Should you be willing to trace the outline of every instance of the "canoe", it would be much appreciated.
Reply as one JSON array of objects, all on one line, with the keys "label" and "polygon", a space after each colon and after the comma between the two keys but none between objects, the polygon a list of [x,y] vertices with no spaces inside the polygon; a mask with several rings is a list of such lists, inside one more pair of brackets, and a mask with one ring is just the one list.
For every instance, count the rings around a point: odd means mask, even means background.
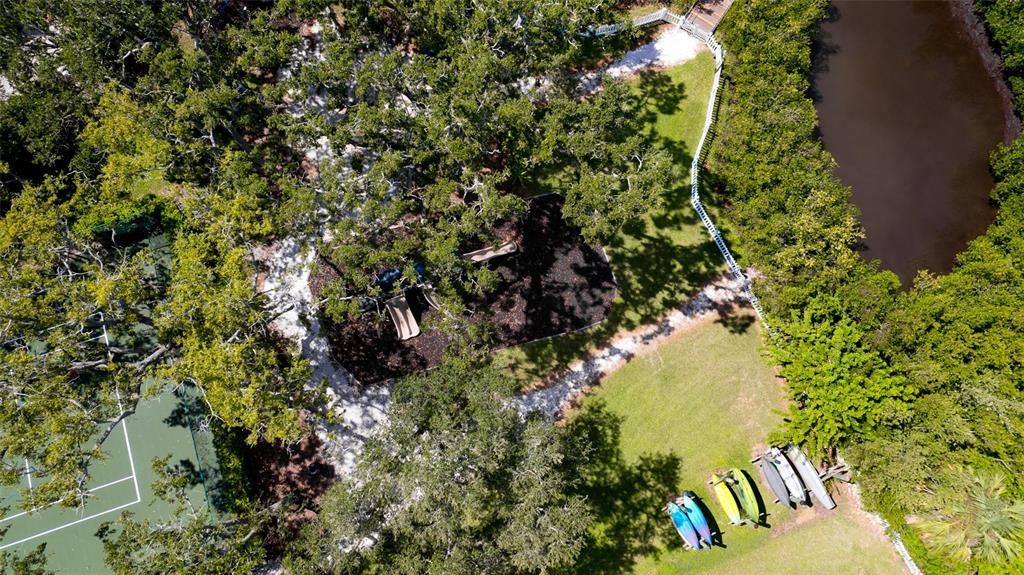
[{"label": "canoe", "polygon": [[716,474],[712,474],[711,479],[716,497],[728,517],[731,524],[738,524],[742,521],[736,499],[727,482]]},{"label": "canoe", "polygon": [[781,476],[787,488],[791,502],[807,505],[809,504],[805,487],[802,482],[795,469],[779,448],[775,447],[770,447],[765,457],[772,463],[773,463]]},{"label": "canoe", "polygon": [[804,452],[794,445],[790,445],[787,450],[787,454],[805,484],[817,500],[827,509],[832,509],[837,506],[825,487],[816,468],[811,463]]},{"label": "canoe", "polygon": [[743,471],[738,468],[732,468],[729,472],[734,482],[736,488],[735,491],[742,509],[747,518],[755,523],[759,523],[761,515],[760,508],[753,486]]},{"label": "canoe", "polygon": [[669,514],[677,531],[686,544],[691,548],[696,549],[700,549],[700,540],[696,531],[684,511],[675,502],[670,502],[668,505]]},{"label": "canoe", "polygon": [[789,493],[781,476],[775,465],[764,457],[758,459],[756,463],[761,471],[762,475],[776,499],[777,502],[792,508],[794,503],[790,500]]},{"label": "canoe", "polygon": [[691,523],[697,531],[700,537],[703,541],[706,547],[711,547],[712,543],[711,530],[703,511],[696,502],[696,496],[692,492],[686,491],[680,499],[682,504],[681,507],[686,513]]}]

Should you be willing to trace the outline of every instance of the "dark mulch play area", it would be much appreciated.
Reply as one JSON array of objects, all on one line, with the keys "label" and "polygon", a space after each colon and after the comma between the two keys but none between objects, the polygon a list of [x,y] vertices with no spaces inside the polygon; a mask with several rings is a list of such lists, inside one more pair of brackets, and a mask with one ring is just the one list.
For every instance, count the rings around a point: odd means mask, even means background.
[{"label": "dark mulch play area", "polygon": [[[314,517],[311,507],[335,481],[334,468],[325,461],[319,439],[314,435],[310,434],[297,443],[289,445],[261,442],[245,448],[245,457],[249,479],[253,488],[253,495],[260,501],[268,503],[288,500],[288,511],[283,515],[281,527],[288,531],[293,531]],[[268,540],[267,543],[272,546],[277,542]]]},{"label": "dark mulch play area", "polygon": [[[522,221],[520,249],[512,254],[498,257],[486,263],[501,276],[501,283],[490,295],[466,301],[474,321],[487,321],[492,325],[495,337],[493,347],[502,348],[583,328],[606,318],[615,295],[615,284],[610,266],[599,246],[585,245],[578,232],[561,218],[562,197],[555,195],[546,195],[532,200],[529,211]],[[336,359],[358,380],[365,383],[377,382],[430,368],[438,364],[448,341],[447,336],[431,325],[440,320],[440,313],[430,308],[417,290],[409,290],[406,295],[422,330],[422,335],[403,342],[399,341],[387,313],[367,313],[359,320],[337,324],[324,317],[324,327]]]}]

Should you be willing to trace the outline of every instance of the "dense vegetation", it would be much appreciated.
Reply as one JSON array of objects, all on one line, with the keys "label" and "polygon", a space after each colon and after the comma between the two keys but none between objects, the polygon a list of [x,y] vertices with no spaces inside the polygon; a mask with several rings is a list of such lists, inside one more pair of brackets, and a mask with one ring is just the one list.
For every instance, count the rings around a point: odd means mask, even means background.
[{"label": "dense vegetation", "polygon": [[[591,239],[604,237],[656,204],[664,185],[667,156],[633,135],[621,84],[582,101],[569,66],[602,53],[602,41],[583,36],[589,26],[612,19],[612,2],[386,2],[291,0],[277,2],[14,0],[0,5],[0,385],[0,483],[18,486],[26,460],[47,481],[24,496],[24,506],[81,502],[88,494],[91,463],[104,457],[104,440],[147,394],[169,386],[194,386],[220,425],[241,430],[248,441],[293,441],[308,430],[301,415],[322,404],[307,363],[268,326],[277,313],[256,280],[264,270],[258,250],[283,236],[325,237],[319,248],[343,274],[324,290],[326,312],[339,317],[357,312],[352,302],[420,281],[420,263],[453,310],[464,291],[486,291],[492,281],[485,268],[465,266],[458,253],[496,242],[533,193],[528,182],[550,177],[571,181],[563,213]],[[280,507],[238,509],[231,519],[214,525],[181,494],[181,477],[169,477],[159,491],[179,506],[179,520],[160,524],[125,516],[103,532],[110,564],[120,572],[210,572],[246,570],[264,557],[253,536]],[[501,519],[510,523],[496,556],[525,572],[565,562],[586,516],[578,500],[566,500],[564,534],[552,541],[514,541],[530,510]],[[507,470],[526,457],[543,470],[558,463],[557,431],[533,421],[525,426],[508,410],[494,414],[509,440]],[[541,504],[559,499],[557,473],[535,485],[524,476],[520,495],[537,492]],[[397,268],[404,273],[391,287],[377,281],[380,273]],[[327,155],[304,163],[304,152],[317,147]],[[475,511],[498,510],[489,494]],[[482,524],[473,536],[496,532]]]},{"label": "dense vegetation", "polygon": [[[292,437],[299,430],[298,411],[306,403],[308,371],[301,360],[279,350],[266,326],[271,313],[253,282],[252,248],[274,231],[276,206],[299,184],[296,177],[276,167],[290,159],[279,138],[255,138],[269,129],[277,112],[267,83],[251,60],[275,39],[247,32],[270,17],[221,14],[205,3],[61,2],[5,2],[0,16],[5,32],[0,70],[16,92],[0,104],[0,167],[2,290],[4,400],[0,449],[4,461],[29,459],[50,479],[33,493],[35,505],[77,495],[87,485],[89,462],[119,418],[132,411],[146,378],[198,386],[219,418],[231,426],[247,428],[252,439]],[[4,469],[4,483],[14,483],[18,470]],[[98,423],[105,432],[94,438]]]},{"label": "dense vegetation", "polygon": [[[631,127],[632,117],[625,113],[626,86],[614,82],[592,98],[580,100],[578,75],[568,66],[583,59],[597,41],[583,41],[580,36],[590,26],[612,19],[608,2],[511,3],[443,4],[426,1],[396,6],[385,2],[336,6],[327,25],[322,59],[306,58],[289,81],[290,94],[315,93],[317,101],[295,102],[306,120],[296,128],[324,151],[314,167],[324,192],[303,209],[330,220],[319,252],[340,276],[325,287],[326,312],[339,321],[359,313],[361,299],[399,292],[404,287],[429,280],[456,310],[460,291],[484,292],[493,287],[496,273],[462,259],[459,254],[512,239],[508,223],[525,212],[528,198],[540,192],[532,184],[542,176],[567,179],[563,213],[590,240],[604,239],[657,203],[666,185],[667,155],[650,147]],[[319,107],[337,112],[317,115]]]},{"label": "dense vegetation", "polygon": [[[540,419],[523,419],[513,407],[502,403],[513,387],[507,378],[492,368],[479,369],[463,361],[454,361],[421,377],[408,377],[396,387],[390,420],[385,429],[372,438],[354,476],[335,485],[322,499],[319,520],[307,527],[285,564],[294,575],[365,572],[372,573],[543,573],[572,562],[580,551],[591,518],[584,498],[570,494],[572,471],[578,468],[587,452],[574,449],[563,431]],[[338,554],[338,548],[350,549],[350,553]]]},{"label": "dense vegetation", "polygon": [[[910,291],[900,294],[895,276],[861,260],[855,249],[863,236],[847,191],[832,175],[834,162],[815,135],[815,112],[808,94],[814,26],[826,16],[826,2],[778,2],[745,2],[734,6],[720,34],[731,55],[726,67],[729,90],[712,165],[732,203],[729,214],[746,257],[764,275],[757,285],[780,334],[771,347],[788,382],[793,406],[783,434],[833,458],[837,448],[855,465],[867,502],[900,525],[910,522],[913,547],[924,565],[941,572],[974,569],[1020,569],[1024,524],[1024,486],[1021,482],[1024,414],[1024,325],[1020,311],[1024,302],[1024,139],[995,151],[991,162],[998,184],[992,195],[1000,206],[998,221],[959,256],[957,269],[942,278],[922,272]],[[1019,95],[1021,9],[1016,2],[980,3]]]},{"label": "dense vegetation", "polygon": [[985,22],[991,41],[1001,57],[1006,79],[1015,96],[1017,111],[1024,111],[1024,14],[1018,2],[1010,0],[976,0],[976,10]]},{"label": "dense vegetation", "polygon": [[[318,248],[341,272],[323,291],[325,312],[339,319],[358,312],[358,301],[430,279],[454,312],[463,293],[486,291],[495,281],[484,268],[465,265],[458,253],[500,241],[539,181],[567,182],[564,215],[590,239],[603,239],[656,204],[664,189],[666,155],[635,136],[622,85],[610,81],[599,95],[583,97],[572,69],[605,47],[579,32],[612,19],[612,2],[483,2],[283,0],[275,3],[101,0],[9,0],[0,5],[0,459],[0,484],[17,485],[26,459],[49,480],[24,497],[27,506],[82,499],[109,432],[155,386],[194,385],[220,423],[254,440],[293,440],[305,431],[302,414],[319,406],[308,365],[268,327],[276,312],[258,286],[257,248],[285,236],[320,238]],[[833,177],[834,162],[815,135],[816,115],[808,95],[812,38],[828,7],[824,0],[740,1],[732,9],[719,34],[728,50],[726,98],[710,164],[745,260],[762,272],[756,286],[779,334],[769,347],[789,385],[792,407],[781,435],[855,465],[867,502],[905,529],[920,560],[937,571],[1024,569],[1024,314],[1024,139],[993,153],[999,220],[960,256],[958,269],[940,278],[924,272],[905,293],[894,275],[862,260],[856,249],[863,237],[848,190]],[[592,517],[576,483],[587,466],[588,442],[569,431],[521,417],[501,399],[511,391],[500,375],[464,358],[396,387],[393,420],[371,443],[354,479],[334,486],[285,558],[295,573],[402,572],[542,572],[566,568],[580,553]],[[159,460],[165,476],[156,490],[177,506],[178,518],[158,525],[126,515],[101,532],[111,566],[123,573],[248,571],[266,557],[259,540],[286,502],[249,505],[241,495],[231,518],[213,523],[183,495],[187,479]],[[1019,102],[1024,101],[1024,14],[1014,0],[978,2]],[[36,570],[42,552],[18,558],[0,554],[3,569]],[[323,45],[310,41],[312,18],[319,22]],[[397,268],[398,280],[379,279]]]}]

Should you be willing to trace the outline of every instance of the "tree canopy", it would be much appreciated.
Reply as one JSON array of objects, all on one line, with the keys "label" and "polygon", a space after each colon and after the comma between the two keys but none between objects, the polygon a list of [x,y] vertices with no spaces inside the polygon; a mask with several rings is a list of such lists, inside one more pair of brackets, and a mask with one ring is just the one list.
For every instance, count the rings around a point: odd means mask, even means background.
[{"label": "tree canopy", "polygon": [[[278,313],[260,282],[267,269],[258,254],[269,244],[285,237],[320,238],[319,251],[342,271],[342,279],[326,289],[326,309],[350,313],[344,302],[352,295],[383,295],[378,273],[398,267],[407,283],[423,281],[417,263],[454,306],[466,292],[489,290],[495,280],[484,267],[467,265],[460,253],[497,242],[547,181],[568,182],[564,216],[593,241],[602,240],[658,202],[666,183],[666,156],[639,137],[627,111],[626,86],[612,81],[596,92],[579,88],[578,68],[605,42],[584,34],[591,26],[614,19],[612,1],[381,2],[306,0],[263,2],[12,0],[0,6],[0,365],[0,482],[18,485],[24,460],[48,480],[24,496],[23,506],[82,503],[87,494],[93,462],[104,458],[104,440],[147,394],[184,384],[195,388],[220,426],[240,429],[249,441],[293,441],[308,430],[301,415],[323,409],[308,362],[270,326]],[[496,467],[474,480],[481,494],[520,502],[507,509],[470,501],[465,510],[490,524],[450,524],[453,533],[498,537],[482,556],[528,572],[563,563],[574,554],[585,515],[578,500],[559,498],[559,453],[538,448],[556,441],[558,431],[499,407],[492,418],[472,409],[465,418],[448,412],[451,426],[485,423],[504,435],[484,438],[509,469],[520,464],[542,475],[501,475],[513,489],[508,495],[495,492]],[[126,573],[159,567],[187,572],[198,549],[216,556],[205,570],[246,569],[260,557],[248,548],[250,517],[212,526],[190,515],[171,527],[123,518],[105,535],[113,566]],[[311,165],[304,158],[313,147],[331,152]],[[142,550],[124,549],[126,537],[145,540]],[[410,448],[419,437],[405,429],[399,443]],[[543,536],[527,537],[528,527],[544,526]]]},{"label": "tree canopy", "polygon": [[523,419],[504,399],[511,384],[492,368],[477,368],[460,360],[442,366],[425,375],[406,378],[398,384],[388,426],[372,437],[353,477],[336,484],[322,499],[317,521],[306,528],[285,564],[295,574],[392,572],[397,573],[445,572],[450,573],[544,573],[570,563],[581,550],[590,515],[582,498],[568,494],[571,478],[566,472],[566,442],[560,430],[536,418]]},{"label": "tree canopy", "polygon": [[[1024,139],[999,148],[991,155],[996,184],[991,197],[1000,204],[997,221],[959,256],[956,270],[942,277],[922,272],[908,291],[900,293],[898,279],[856,253],[863,236],[847,190],[833,175],[835,163],[817,137],[814,107],[808,95],[811,72],[811,47],[816,25],[827,15],[825,2],[736,2],[719,31],[730,58],[725,67],[731,96],[724,108],[710,164],[732,200],[727,215],[748,262],[762,273],[755,286],[779,335],[769,343],[772,356],[779,364],[794,405],[780,434],[831,458],[836,449],[854,465],[867,502],[899,526],[916,517],[923,529],[903,530],[918,558],[940,570],[989,569],[1020,570],[1018,509],[1013,505],[1024,493],[1017,471],[1021,469],[1021,365],[1024,337],[1020,313],[1024,195]],[[1013,25],[1022,15],[1016,3],[997,0],[976,3],[1004,59],[1015,90],[1020,48]],[[1013,471],[1004,480],[1001,469]]]},{"label": "tree canopy", "polygon": [[627,109],[626,86],[609,80],[600,92],[589,96],[581,91],[576,67],[590,41],[581,35],[591,26],[611,20],[611,2],[563,2],[339,3],[323,35],[322,58],[304,59],[289,82],[291,95],[316,94],[317,102],[297,100],[305,112],[299,129],[307,142],[326,142],[330,153],[317,167],[329,232],[321,250],[342,276],[327,292],[336,298],[380,294],[391,286],[379,280],[385,270],[402,270],[401,286],[429,280],[449,296],[464,290],[483,292],[494,283],[490,270],[466,263],[458,254],[509,240],[506,224],[525,213],[527,201],[546,177],[568,182],[564,214],[591,242],[608,238],[622,226],[657,204],[667,184],[667,156],[641,139]]},{"label": "tree canopy", "polygon": [[[294,158],[282,139],[266,138],[282,105],[269,83],[284,43],[278,35],[259,36],[251,31],[268,23],[269,14],[219,13],[211,3],[45,2],[18,0],[0,6],[0,72],[14,92],[0,103],[0,242],[5,271],[0,278],[0,355],[4,401],[0,402],[0,461],[27,460],[49,479],[26,496],[25,505],[76,504],[88,486],[90,461],[103,456],[103,442],[120,419],[133,411],[146,383],[198,386],[216,416],[229,425],[247,429],[252,440],[294,438],[300,430],[298,414],[311,403],[308,367],[267,328],[274,313],[257,287],[254,248],[276,235],[275,206],[300,187],[298,172],[280,169]],[[3,468],[3,483],[17,483],[19,469]]]}]

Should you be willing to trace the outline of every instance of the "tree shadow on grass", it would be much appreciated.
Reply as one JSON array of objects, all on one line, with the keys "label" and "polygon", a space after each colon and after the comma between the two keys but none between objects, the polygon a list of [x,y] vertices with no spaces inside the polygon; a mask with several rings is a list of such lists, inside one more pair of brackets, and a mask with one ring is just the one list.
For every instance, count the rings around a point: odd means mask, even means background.
[{"label": "tree shadow on grass", "polygon": [[[661,197],[662,205],[647,216],[630,223],[605,245],[614,272],[618,291],[616,300],[606,321],[587,330],[525,345],[517,353],[503,355],[502,362],[524,383],[533,382],[550,376],[577,360],[591,359],[588,351],[606,343],[618,332],[654,322],[681,305],[701,287],[719,275],[725,268],[724,261],[690,204],[689,170],[693,155],[683,134],[672,132],[674,119],[666,126],[663,116],[674,114],[689,97],[686,86],[664,73],[647,71],[639,74],[633,82],[628,106],[633,115],[632,128],[623,137],[641,136],[649,145],[666,151],[671,157],[671,183]],[[702,172],[702,195],[718,184],[713,175]],[[729,327],[741,332],[745,328],[740,322]],[[705,200],[709,207],[720,203],[711,198]]]},{"label": "tree shadow on grass", "polygon": [[560,336],[556,338],[527,344],[521,348],[524,362],[507,364],[521,380],[532,381],[548,376],[576,360],[589,360],[588,351],[610,340],[616,333],[656,321],[670,311],[680,306],[704,284],[720,274],[724,265],[713,242],[709,238],[697,244],[682,244],[651,223],[641,221],[623,234],[625,241],[616,241],[608,250],[618,288],[617,297],[606,321],[587,330]]},{"label": "tree shadow on grass", "polygon": [[638,119],[642,122],[641,126],[652,126],[656,119],[654,113],[669,115],[677,111],[679,106],[687,96],[685,86],[681,84],[677,84],[667,75],[658,71],[644,70],[637,73],[635,99],[632,105],[638,112]]},{"label": "tree shadow on grass", "polygon": [[636,558],[660,554],[659,542],[671,541],[676,534],[664,509],[666,496],[677,491],[681,458],[674,454],[644,454],[634,462],[625,461],[621,448],[621,417],[611,412],[598,400],[586,404],[567,425],[567,437],[574,457],[568,463],[570,475],[577,478],[573,492],[586,498],[594,516],[595,524],[589,532],[585,546],[576,563],[565,573],[619,574],[632,572]]},{"label": "tree shadow on grass", "polygon": [[731,333],[739,335],[744,334],[750,329],[755,322],[756,317],[747,311],[740,311],[738,306],[732,304],[719,306],[716,310],[719,316],[714,322],[725,327]]}]

